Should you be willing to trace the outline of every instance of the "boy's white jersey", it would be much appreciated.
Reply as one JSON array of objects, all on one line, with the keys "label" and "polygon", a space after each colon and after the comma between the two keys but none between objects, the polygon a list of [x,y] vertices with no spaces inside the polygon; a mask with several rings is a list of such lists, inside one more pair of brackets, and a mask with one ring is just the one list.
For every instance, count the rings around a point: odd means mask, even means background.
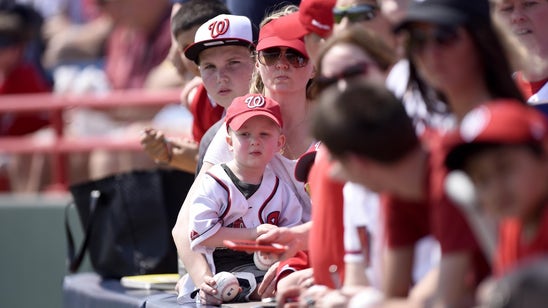
[{"label": "boy's white jersey", "polygon": [[190,213],[191,239],[191,249],[210,255],[214,249],[201,246],[200,243],[214,234],[222,227],[245,228],[254,228],[262,224],[271,224],[279,226],[293,226],[302,223],[302,207],[292,190],[273,173],[270,168],[266,168],[260,185],[257,191],[248,199],[241,193],[225,171],[220,165],[215,165],[207,171],[191,205]]}]

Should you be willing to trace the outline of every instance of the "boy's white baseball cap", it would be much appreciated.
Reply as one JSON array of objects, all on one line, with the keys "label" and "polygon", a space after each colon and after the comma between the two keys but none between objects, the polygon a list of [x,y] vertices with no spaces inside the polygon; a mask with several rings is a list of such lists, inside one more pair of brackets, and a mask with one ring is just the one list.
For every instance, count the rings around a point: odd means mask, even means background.
[{"label": "boy's white baseball cap", "polygon": [[200,26],[196,33],[194,43],[186,48],[184,51],[185,56],[196,63],[198,63],[199,53],[205,49],[219,46],[230,45],[253,46],[253,27],[250,19],[244,16],[221,14],[209,20]]}]

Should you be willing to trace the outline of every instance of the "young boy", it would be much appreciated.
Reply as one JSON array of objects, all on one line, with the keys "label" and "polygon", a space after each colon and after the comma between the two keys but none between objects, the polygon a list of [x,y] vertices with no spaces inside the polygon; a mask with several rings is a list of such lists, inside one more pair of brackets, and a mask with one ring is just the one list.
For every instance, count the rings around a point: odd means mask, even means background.
[{"label": "young boy", "polygon": [[[442,254],[439,269],[439,275],[428,294],[418,300],[423,304],[427,297],[438,305],[449,306],[471,305],[463,302],[473,296],[475,286],[487,275],[488,267],[477,242],[465,218],[456,206],[449,201],[443,190],[442,180],[445,171],[437,160],[439,153],[432,153],[425,149],[416,135],[414,126],[401,102],[387,90],[379,86],[372,85],[363,80],[355,80],[335,85],[324,91],[312,117],[312,134],[328,148],[333,163],[330,169],[331,176],[358,183],[381,194],[381,209],[386,241],[384,267],[400,270],[383,272],[383,285],[395,280],[400,290],[384,290],[390,294],[398,293],[406,295],[411,284],[411,272],[414,244],[425,235],[433,234],[440,243]],[[412,306],[411,301],[403,306]]]},{"label": "young boy", "polygon": [[[37,67],[25,60],[24,55],[27,44],[31,38],[29,34],[32,32],[32,21],[25,16],[22,10],[14,8],[12,9],[0,9],[0,95],[46,92],[52,91],[49,84],[42,76]],[[8,135],[13,136],[31,133],[49,124],[47,113],[31,112],[33,113],[4,114],[0,114],[0,135],[4,136]]]},{"label": "young boy", "polygon": [[[0,105],[2,101],[1,96],[6,95],[45,92],[50,92],[51,88],[49,84],[44,78],[36,65],[26,61],[24,55],[35,28],[34,22],[31,18],[32,14],[32,9],[22,6],[9,6],[0,9]],[[0,155],[0,191],[7,191],[25,193],[33,193],[44,188],[43,172],[32,171],[31,163],[35,158],[39,161],[44,158],[39,154],[23,155]],[[33,133],[49,125],[50,121],[48,112],[28,112],[24,113],[0,113],[0,136],[18,136]]]},{"label": "young boy", "polygon": [[[181,9],[172,17],[172,33],[176,41],[179,54],[182,62],[187,71],[194,76],[200,76],[200,72],[195,62],[184,56],[184,50],[194,43],[196,34],[199,27],[210,19],[222,14],[231,14],[222,2],[218,0],[192,0],[182,4]],[[195,141],[199,143],[208,128],[220,120],[224,110],[223,106],[216,103],[210,99],[201,80],[195,89],[195,93],[184,99],[189,100],[188,108],[193,116],[192,131],[192,135]]]},{"label": "young boy", "polygon": [[[193,129],[193,135],[194,139],[187,142],[167,141],[161,132],[151,129],[147,129],[141,140],[146,152],[158,162],[192,172],[196,170],[198,149],[197,142],[202,143],[202,138],[208,128],[220,118],[222,113],[235,97],[243,95],[249,92],[249,85],[254,66],[254,60],[252,56],[254,48],[253,39],[253,27],[248,17],[222,14],[223,8],[213,1],[199,2],[192,1],[185,4],[173,18],[173,32],[186,67],[193,72],[198,68],[197,73],[202,77],[202,81],[197,88],[190,108],[194,116]],[[225,32],[220,34],[207,29],[213,24],[217,25],[226,24]],[[220,11],[222,15],[217,15],[203,22],[205,12],[209,14]],[[190,20],[203,21],[199,24],[188,23],[191,12],[195,12]],[[193,5],[191,10],[186,9],[189,5]],[[221,70],[224,74],[214,74]]]},{"label": "young boy", "polygon": [[[241,272],[252,272],[255,276],[255,280],[249,282],[249,287],[237,300],[248,300],[265,273],[258,270],[253,264],[253,255],[222,249],[224,239],[243,240],[254,240],[260,235],[276,226],[293,226],[301,223],[302,207],[290,188],[276,176],[267,166],[274,155],[280,151],[286,141],[281,132],[283,124],[279,105],[275,101],[258,94],[249,94],[235,99],[227,110],[226,121],[228,133],[227,140],[235,158],[225,164],[215,165],[208,170],[202,183],[194,197],[190,211],[190,232],[191,248],[204,254],[213,273],[222,271]],[[188,284],[182,293],[187,294],[196,287]]]},{"label": "young boy", "polygon": [[445,163],[449,169],[463,169],[469,176],[474,184],[478,203],[489,213],[500,219],[497,250],[495,254],[495,274],[502,275],[529,259],[548,253],[548,127],[545,117],[537,110],[513,101],[486,104],[477,108],[467,114],[461,125],[460,130],[446,137],[445,142],[449,149]]}]

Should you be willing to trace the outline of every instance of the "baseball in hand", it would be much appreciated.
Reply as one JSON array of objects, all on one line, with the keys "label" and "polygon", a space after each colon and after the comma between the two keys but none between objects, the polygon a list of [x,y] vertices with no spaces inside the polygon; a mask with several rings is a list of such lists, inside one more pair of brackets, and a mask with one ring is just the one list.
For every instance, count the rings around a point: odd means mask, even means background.
[{"label": "baseball in hand", "polygon": [[278,260],[275,258],[267,258],[266,255],[260,252],[256,251],[253,258],[255,266],[260,270],[261,270],[265,271],[269,269],[271,265],[275,263]]},{"label": "baseball in hand", "polygon": [[227,272],[219,272],[213,277],[216,282],[216,288],[218,292],[215,297],[225,302],[229,302],[235,298],[240,291],[240,286],[236,276],[231,273]]}]

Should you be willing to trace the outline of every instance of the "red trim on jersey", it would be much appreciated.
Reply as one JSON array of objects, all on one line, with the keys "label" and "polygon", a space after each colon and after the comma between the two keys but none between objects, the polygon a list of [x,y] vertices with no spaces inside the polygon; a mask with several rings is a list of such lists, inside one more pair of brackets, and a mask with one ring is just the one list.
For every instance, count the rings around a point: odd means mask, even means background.
[{"label": "red trim on jersey", "polygon": [[271,193],[268,198],[264,201],[260,208],[258,212],[258,218],[261,224],[263,224],[265,223],[263,219],[262,218],[262,213],[267,204],[270,202],[276,193],[279,185],[279,180],[277,176],[276,177],[276,182],[274,187]]},{"label": "red trim on jersey", "polygon": [[227,185],[220,179],[214,175],[209,172],[206,172],[206,174],[210,175],[222,188],[226,190],[228,196],[227,205],[227,206],[224,212],[221,214],[220,219],[223,220],[224,220],[224,218],[227,214],[228,213],[231,206],[231,196],[230,191]]}]

